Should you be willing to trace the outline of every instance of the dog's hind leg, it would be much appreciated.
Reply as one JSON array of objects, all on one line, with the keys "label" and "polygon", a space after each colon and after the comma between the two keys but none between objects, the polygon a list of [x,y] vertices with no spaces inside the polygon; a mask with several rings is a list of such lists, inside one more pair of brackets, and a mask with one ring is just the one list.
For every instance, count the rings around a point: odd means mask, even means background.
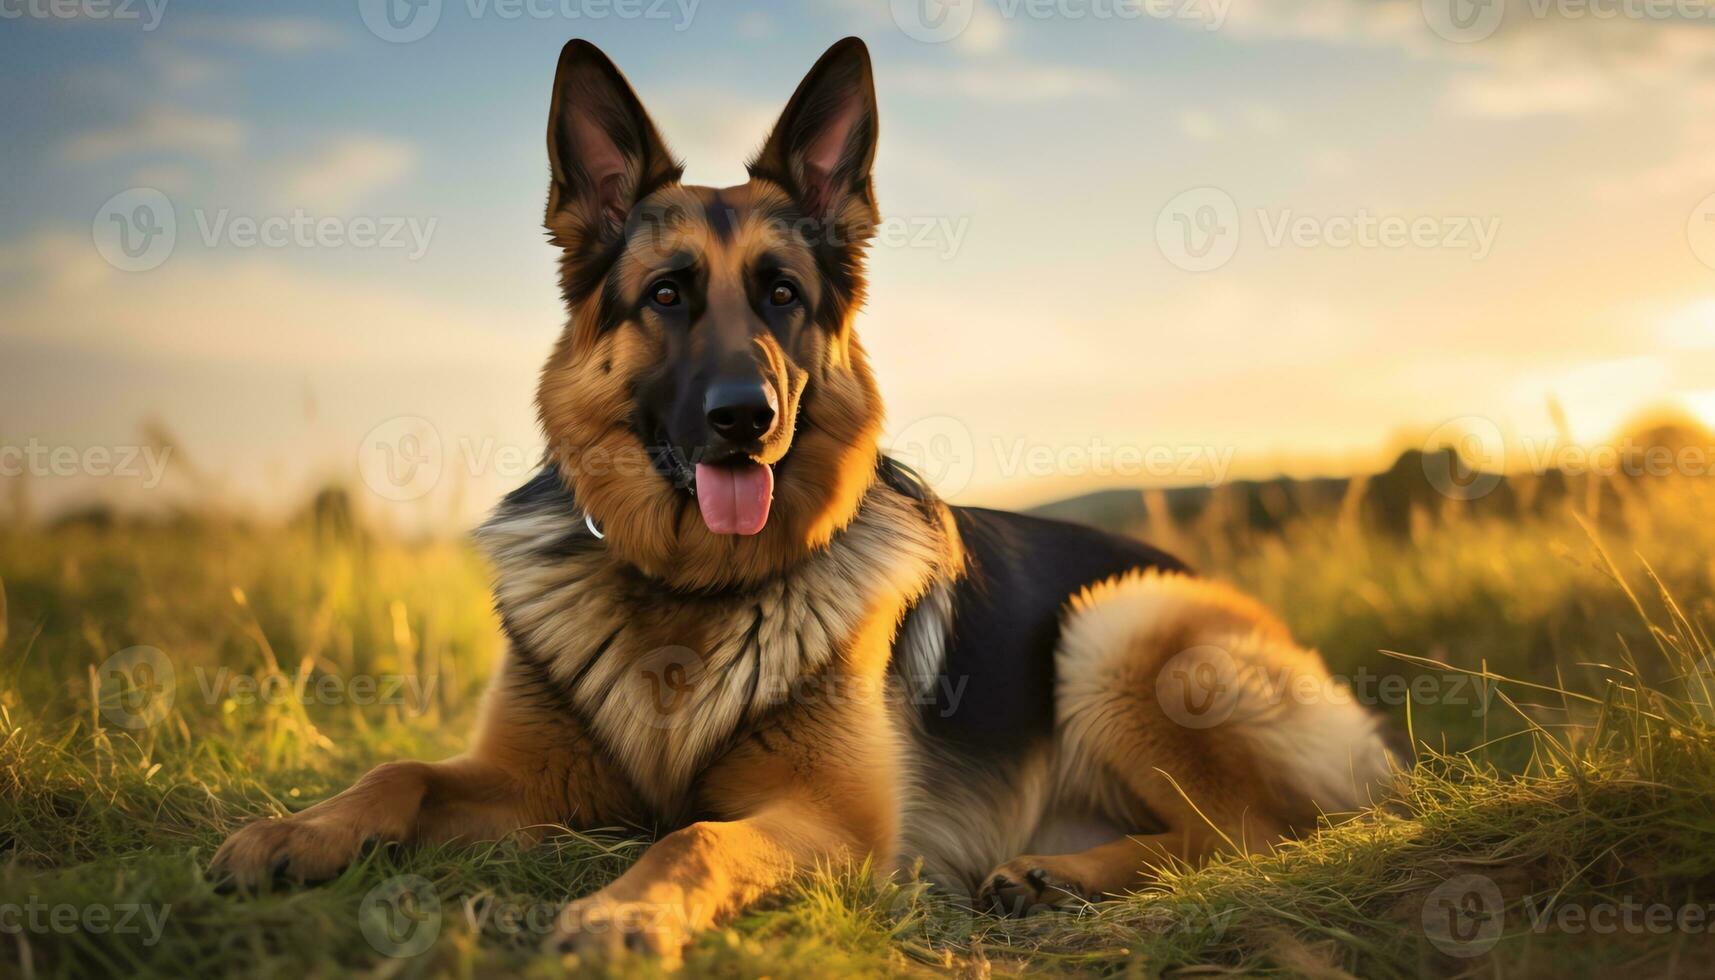
[{"label": "dog's hind leg", "polygon": [[1161,825],[1075,854],[1018,857],[994,869],[980,897],[996,910],[1014,912],[1125,893],[1147,884],[1166,866],[1197,861],[1219,850],[1263,850],[1288,834],[1313,828],[1320,814],[1355,810],[1369,803],[1373,788],[1387,781],[1389,760],[1375,719],[1356,703],[1350,689],[1329,677],[1319,657],[1295,644],[1283,626],[1255,602],[1219,584],[1184,576],[1147,573],[1113,579],[1083,592],[1069,606],[1056,659],[1056,723],[1061,807],[1089,811],[1137,831],[1137,814],[1149,814]]},{"label": "dog's hind leg", "polygon": [[251,887],[276,873],[302,882],[332,878],[372,842],[429,843],[494,840],[515,834],[530,838],[549,825],[569,823],[590,826],[623,818],[630,805],[630,790],[604,763],[573,716],[540,702],[525,679],[504,671],[486,708],[475,744],[468,754],[440,762],[395,762],[376,767],[345,791],[290,816],[261,820],[243,827],[226,840],[211,860],[211,872]]},{"label": "dog's hind leg", "polygon": [[1121,895],[1147,884],[1155,870],[1175,864],[1191,864],[1214,850],[1208,834],[1163,833],[1128,836],[1076,853],[1052,855],[1021,855],[993,869],[979,892],[979,906],[1000,915],[1022,915],[1041,908],[1055,908],[1093,901],[1102,897]]}]

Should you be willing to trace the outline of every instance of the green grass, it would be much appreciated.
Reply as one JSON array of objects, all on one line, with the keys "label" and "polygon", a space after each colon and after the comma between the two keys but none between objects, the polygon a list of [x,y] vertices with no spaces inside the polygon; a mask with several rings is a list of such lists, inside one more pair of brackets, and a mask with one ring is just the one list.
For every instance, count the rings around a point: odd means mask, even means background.
[{"label": "green grass", "polygon": [[[1575,918],[1629,908],[1715,908],[1715,753],[1708,669],[1715,594],[1715,488],[1688,480],[1628,494],[1626,509],[1587,521],[1572,513],[1517,524],[1427,517],[1401,539],[1333,520],[1304,523],[1274,537],[1203,528],[1187,537],[1198,563],[1262,597],[1414,736],[1415,764],[1391,806],[1275,851],[1170,874],[1154,892],[1073,912],[1009,922],[967,912],[906,876],[889,881],[844,868],[807,875],[793,893],[697,941],[686,964],[697,975],[1105,973],[1142,976],[1213,969],[1304,975],[1709,975],[1715,966],[1710,927],[1600,930]],[[481,561],[460,542],[396,540],[311,525],[251,527],[211,518],[159,526],[0,528],[0,976],[138,975],[283,977],[577,975],[586,966],[539,955],[529,922],[619,873],[644,844],[619,832],[562,836],[527,851],[506,843],[445,850],[377,850],[329,885],[248,895],[217,891],[202,870],[223,835],[250,818],[294,809],[338,789],[377,761],[457,752],[499,647]],[[388,958],[367,940],[361,910],[369,891],[401,873],[422,876],[440,903],[438,938],[421,956]],[[1491,883],[1499,926],[1447,954],[1446,881]],[[174,681],[132,671],[107,678],[105,713],[98,665],[139,644],[162,651]],[[158,724],[129,729],[121,678],[175,695]],[[354,698],[342,678],[417,678],[420,688]],[[90,929],[89,914],[120,916],[135,905],[158,917],[158,936],[139,914],[126,935]],[[59,906],[81,924],[9,928],[19,914]],[[312,697],[251,698],[234,677]]]}]

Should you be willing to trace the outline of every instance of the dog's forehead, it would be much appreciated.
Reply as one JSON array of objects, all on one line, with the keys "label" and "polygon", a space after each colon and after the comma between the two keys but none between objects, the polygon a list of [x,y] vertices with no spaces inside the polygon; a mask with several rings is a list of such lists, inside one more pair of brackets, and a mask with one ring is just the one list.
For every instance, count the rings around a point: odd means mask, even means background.
[{"label": "dog's forehead", "polygon": [[778,217],[790,204],[789,198],[774,185],[765,181],[752,180],[742,184],[719,188],[696,185],[681,185],[678,189],[700,205],[704,218],[713,232],[729,238],[745,222],[760,218]]},{"label": "dog's forehead", "polygon": [[663,253],[687,252],[707,256],[718,254],[744,255],[772,249],[787,249],[804,244],[801,236],[794,233],[793,206],[790,197],[773,184],[756,180],[743,184],[721,188],[692,185],[673,185],[657,190],[641,203],[632,222],[628,251]]}]

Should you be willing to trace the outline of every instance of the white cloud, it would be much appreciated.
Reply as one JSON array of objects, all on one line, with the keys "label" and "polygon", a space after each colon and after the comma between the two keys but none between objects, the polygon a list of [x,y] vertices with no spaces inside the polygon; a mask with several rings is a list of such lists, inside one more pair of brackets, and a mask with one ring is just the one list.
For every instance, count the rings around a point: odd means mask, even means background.
[{"label": "white cloud", "polygon": [[1355,169],[1354,161],[1349,153],[1337,147],[1322,146],[1311,149],[1308,154],[1307,163],[1311,170],[1324,176],[1337,178],[1349,176]]},{"label": "white cloud", "polygon": [[[211,59],[189,52],[178,46],[156,43],[145,47],[142,52],[143,58],[161,81],[171,88],[186,90],[204,88],[226,76],[225,66]],[[132,91],[132,85],[121,79],[117,84],[122,92]]]},{"label": "white cloud", "polygon": [[[948,27],[957,27],[960,18],[969,17],[953,36],[932,43],[930,47],[971,55],[986,55],[1003,50],[1014,28],[1011,22],[991,0],[916,0],[939,5],[925,7],[918,11],[918,16],[938,21],[943,15],[949,18]],[[868,36],[879,30],[904,31],[901,22],[895,17],[895,0],[823,0],[824,6],[851,17],[860,32]]]},{"label": "white cloud", "polygon": [[130,180],[130,187],[153,188],[171,195],[188,193],[193,185],[193,177],[187,168],[174,164],[160,164],[141,168],[134,172]]},{"label": "white cloud", "polygon": [[760,39],[774,36],[778,31],[778,26],[774,19],[767,15],[758,11],[749,11],[740,16],[735,27],[736,33],[741,37],[749,39]]},{"label": "white cloud", "polygon": [[1286,117],[1277,109],[1264,103],[1250,103],[1241,108],[1241,116],[1250,127],[1259,134],[1272,136],[1282,134],[1286,128]]},{"label": "white cloud", "polygon": [[1455,43],[1439,36],[1430,28],[1422,3],[1369,0],[1276,0],[1266,3],[1233,4],[1225,30],[1239,38],[1261,40],[1285,39],[1395,48],[1415,58],[1438,60],[1467,69],[1449,79],[1448,104],[1454,111],[1488,118],[1603,111],[1631,101],[1611,97],[1614,89],[1647,98],[1652,87],[1681,97],[1688,85],[1706,85],[1715,67],[1705,26],[1683,20],[1593,15],[1597,9],[1643,9],[1641,4],[1559,4],[1533,0],[1505,0],[1504,14],[1493,34],[1470,43]]},{"label": "white cloud", "polygon": [[1715,350],[1715,296],[1692,302],[1664,319],[1658,328],[1661,345],[1673,350]]},{"label": "white cloud", "polygon": [[755,101],[710,88],[676,88],[646,93],[644,98],[656,123],[675,154],[686,162],[686,182],[726,187],[748,179],[743,166],[760,147],[790,94],[781,92],[778,102]]},{"label": "white cloud", "polygon": [[1217,139],[1221,134],[1221,127],[1209,113],[1195,109],[1185,109],[1179,113],[1177,122],[1182,133],[1191,139],[1200,142],[1207,142]]},{"label": "white cloud", "polygon": [[333,364],[405,369],[415,365],[503,364],[533,363],[540,355],[540,343],[511,340],[475,311],[462,311],[389,284],[387,276],[365,281],[329,277],[295,268],[273,257],[216,255],[195,249],[194,228],[180,224],[180,247],[161,267],[143,273],[125,273],[106,265],[89,240],[62,234],[42,234],[7,247],[0,258],[20,271],[8,301],[9,335],[114,354],[137,354],[203,363],[264,364],[283,369]]},{"label": "white cloud", "polygon": [[291,54],[337,46],[346,41],[346,34],[338,27],[327,22],[310,18],[279,17],[271,18],[227,17],[207,17],[186,22],[177,29],[180,35],[257,49],[279,54]]},{"label": "white cloud", "polygon": [[89,239],[63,233],[42,233],[29,237],[22,237],[0,245],[0,267],[22,287],[43,295],[65,297],[75,296],[108,280],[114,271],[100,260]]},{"label": "white cloud", "polygon": [[1614,104],[1617,93],[1614,83],[1587,69],[1543,70],[1502,68],[1478,73],[1461,74],[1449,82],[1448,99],[1456,111],[1481,117],[1504,118],[1546,114],[1578,114]]},{"label": "white cloud", "polygon": [[1715,188],[1715,143],[1710,140],[1707,130],[1693,130],[1686,145],[1662,160],[1599,179],[1595,185],[1595,194],[1598,200],[1608,204],[1633,202],[1641,199],[1675,197],[1686,200],[1688,204]]},{"label": "white cloud", "polygon": [[[1378,2],[1374,0],[1274,0],[1267,3],[1236,3],[1231,5],[1223,30],[1247,37],[1300,39],[1342,43],[1406,44],[1426,49],[1435,39],[1428,30],[1417,2]],[[1203,30],[1203,26],[1187,19],[1183,24],[1189,29]]]},{"label": "white cloud", "polygon": [[1005,47],[1011,28],[1007,21],[995,11],[986,6],[979,5],[974,9],[972,19],[953,41],[953,46],[964,53],[983,55],[994,53]]},{"label": "white cloud", "polygon": [[188,155],[224,156],[238,149],[247,135],[244,125],[236,118],[198,113],[174,107],[152,106],[146,108],[131,121],[109,128],[87,132],[73,139],[65,150],[67,158],[81,162],[97,161],[135,153],[166,152]]},{"label": "white cloud", "polygon": [[399,181],[414,169],[417,154],[414,148],[402,142],[369,135],[351,135],[328,141],[310,155],[284,164],[280,169],[275,192],[283,205],[326,213],[344,210],[379,189]]},{"label": "white cloud", "polygon": [[1113,98],[1126,90],[1124,84],[1110,74],[1086,69],[1016,61],[985,60],[981,63],[941,67],[919,66],[890,68],[886,77],[916,94],[955,94],[979,101],[1013,103],[1051,102],[1072,98]]},{"label": "white cloud", "polygon": [[1174,119],[1181,135],[1195,142],[1214,142],[1235,133],[1274,138],[1285,134],[1287,127],[1287,117],[1275,107],[1262,103],[1250,102],[1217,105],[1206,101],[1197,106],[1181,109]]}]

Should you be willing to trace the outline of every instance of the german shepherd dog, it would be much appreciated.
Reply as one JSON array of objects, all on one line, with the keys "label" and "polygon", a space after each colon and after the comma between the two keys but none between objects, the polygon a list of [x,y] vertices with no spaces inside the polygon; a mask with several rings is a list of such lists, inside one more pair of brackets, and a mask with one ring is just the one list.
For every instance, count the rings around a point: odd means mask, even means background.
[{"label": "german shepherd dog", "polygon": [[534,838],[552,827],[652,826],[663,834],[619,879],[561,912],[552,944],[601,958],[640,949],[674,956],[693,935],[777,891],[802,869],[867,859],[883,870],[912,866],[988,909],[1018,914],[1145,887],[1160,869],[1226,849],[1259,848],[1315,825],[1320,814],[1360,808],[1390,767],[1378,726],[1264,608],[1148,546],[1074,525],[944,503],[878,449],[883,405],[853,321],[864,297],[864,250],[880,219],[870,177],[879,128],[869,55],[851,37],[830,47],[800,84],[738,187],[692,187],[623,75],[594,45],[575,39],[560,54],[548,122],[547,231],[558,248],[568,321],[541,374],[536,398],[549,449],[542,472],[505,499],[478,535],[496,570],[496,603],[508,640],[469,753],[446,761],[383,764],[346,791],[296,814],[243,827],[215,854],[214,868],[247,884],[277,873],[299,880],[332,877],[368,843]]}]

